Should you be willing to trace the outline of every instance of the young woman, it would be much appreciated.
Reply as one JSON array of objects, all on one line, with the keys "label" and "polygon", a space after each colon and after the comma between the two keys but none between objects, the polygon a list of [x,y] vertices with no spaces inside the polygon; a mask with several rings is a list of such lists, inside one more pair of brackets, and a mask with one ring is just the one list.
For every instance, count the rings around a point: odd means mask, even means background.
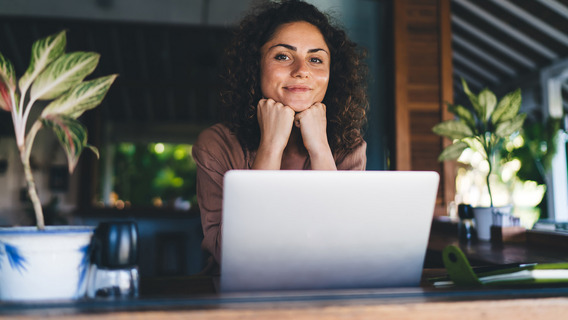
[{"label": "young woman", "polygon": [[221,95],[225,113],[225,121],[209,128],[202,132],[193,148],[193,156],[197,164],[197,194],[204,234],[203,247],[213,255],[212,265],[220,262],[223,178],[226,171],[233,169],[312,170],[364,170],[366,163],[366,144],[363,138],[362,128],[366,119],[367,101],[365,91],[366,68],[355,44],[348,39],[345,32],[331,23],[329,18],[312,5],[296,0],[268,2],[254,9],[241,23],[226,53],[225,87]]}]

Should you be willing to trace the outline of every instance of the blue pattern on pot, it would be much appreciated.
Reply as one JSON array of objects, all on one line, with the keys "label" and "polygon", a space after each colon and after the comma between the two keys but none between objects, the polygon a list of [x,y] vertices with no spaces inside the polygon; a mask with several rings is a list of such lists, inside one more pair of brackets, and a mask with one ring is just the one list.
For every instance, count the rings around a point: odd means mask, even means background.
[{"label": "blue pattern on pot", "polygon": [[[27,260],[20,254],[17,247],[4,242],[0,241],[0,271],[2,268],[2,257],[7,256],[10,265],[12,269],[16,269],[20,274],[24,271],[27,271],[25,264],[27,264]],[[90,253],[90,245],[85,245],[79,249],[83,256],[82,260],[78,267],[80,276],[77,290],[79,291],[84,282],[86,278],[87,273],[90,261],[89,257]]]},{"label": "blue pattern on pot", "polygon": [[0,241],[0,270],[2,267],[2,256],[6,255],[10,264],[11,268],[18,270],[18,272],[22,273],[22,270],[27,271],[25,265],[27,262],[25,258],[20,254],[18,249],[14,246],[4,242]]},{"label": "blue pattern on pot", "polygon": [[77,289],[78,294],[80,293],[87,276],[87,272],[89,268],[90,260],[90,250],[91,246],[89,245],[84,245],[86,246],[82,246],[79,250],[83,255],[81,262],[78,267],[79,271],[79,281]]},{"label": "blue pattern on pot", "polygon": [[0,228],[0,306],[2,301],[39,301],[70,300],[79,299],[85,297],[90,259],[90,245],[94,227],[88,226],[47,226],[45,230],[38,231],[36,227],[18,227]]}]

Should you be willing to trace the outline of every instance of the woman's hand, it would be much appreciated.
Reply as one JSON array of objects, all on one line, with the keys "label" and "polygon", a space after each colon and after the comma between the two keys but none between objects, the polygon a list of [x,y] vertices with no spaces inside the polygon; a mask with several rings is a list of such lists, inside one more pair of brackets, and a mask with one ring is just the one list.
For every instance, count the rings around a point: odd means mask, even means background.
[{"label": "woman's hand", "polygon": [[282,154],[288,142],[294,121],[295,112],[290,108],[272,99],[261,99],[257,106],[257,116],[261,133],[261,140],[253,166],[253,169],[280,169]]},{"label": "woman's hand", "polygon": [[323,103],[317,102],[307,109],[295,115],[294,121],[294,125],[300,129],[304,145],[309,153],[312,167],[312,169],[336,170],[336,166],[327,138],[327,129],[326,107]]}]

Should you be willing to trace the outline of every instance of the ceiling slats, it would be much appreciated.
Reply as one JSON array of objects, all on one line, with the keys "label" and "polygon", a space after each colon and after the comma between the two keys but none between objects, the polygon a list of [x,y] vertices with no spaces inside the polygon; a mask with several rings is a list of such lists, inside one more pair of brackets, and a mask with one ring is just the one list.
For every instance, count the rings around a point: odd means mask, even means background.
[{"label": "ceiling slats", "polygon": [[530,0],[524,1],[502,0],[479,1],[469,0],[451,0],[452,42],[454,69],[454,78],[461,90],[454,90],[456,99],[463,94],[458,79],[463,78],[475,88],[495,88],[504,86],[518,79],[533,76],[540,69],[545,68],[562,59],[568,58],[568,0]]}]

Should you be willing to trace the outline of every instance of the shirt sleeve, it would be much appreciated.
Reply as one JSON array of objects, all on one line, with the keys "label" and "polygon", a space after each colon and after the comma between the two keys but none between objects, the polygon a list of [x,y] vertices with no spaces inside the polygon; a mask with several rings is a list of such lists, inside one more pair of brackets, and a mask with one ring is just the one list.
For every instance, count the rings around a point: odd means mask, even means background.
[{"label": "shirt sleeve", "polygon": [[363,142],[360,144],[350,152],[344,154],[336,159],[336,166],[338,170],[361,170],[361,171],[366,169],[366,163],[367,159],[366,154],[366,149],[367,145],[365,141],[361,141]]},{"label": "shirt sleeve", "polygon": [[192,155],[196,164],[196,178],[197,198],[199,206],[204,237],[201,247],[211,253],[215,260],[219,263],[221,256],[221,243],[223,180],[224,174],[231,169],[237,169],[243,166],[240,162],[244,161],[244,155],[240,146],[235,145],[234,137],[228,137],[225,129],[215,126],[202,132],[193,147],[192,151]]},{"label": "shirt sleeve", "polygon": [[193,150],[193,156],[197,166],[196,181],[197,195],[197,199],[200,209],[201,219],[204,237],[202,247],[213,255],[217,262],[220,258],[220,251],[221,235],[220,230],[221,226],[222,194],[222,175],[213,157],[204,150],[194,147]]}]

